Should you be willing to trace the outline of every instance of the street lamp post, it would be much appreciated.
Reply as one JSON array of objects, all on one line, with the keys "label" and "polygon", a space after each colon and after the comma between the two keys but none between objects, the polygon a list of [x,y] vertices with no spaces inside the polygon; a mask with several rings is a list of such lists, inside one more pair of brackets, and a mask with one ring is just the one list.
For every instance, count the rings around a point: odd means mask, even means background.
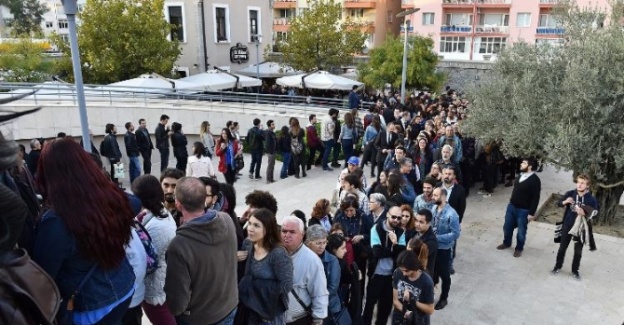
[{"label": "street lamp post", "polygon": [[409,21],[407,16],[419,11],[421,8],[414,8],[412,9],[406,10],[396,15],[397,19],[398,18],[404,17],[403,27],[404,25],[404,43],[403,56],[402,69],[401,92],[401,104],[405,104],[406,87],[407,71],[407,60],[408,38],[409,31],[408,26],[408,21]]},{"label": "street lamp post", "polygon": [[69,37],[71,52],[73,70],[80,117],[81,124],[82,138],[84,150],[91,153],[91,143],[89,135],[88,117],[87,115],[83,81],[82,77],[81,66],[76,26],[77,0],[61,0],[67,17],[69,32]]},{"label": "street lamp post", "polygon": [[[257,79],[260,79],[260,68],[259,63],[260,65],[259,52],[259,40],[261,36],[262,35],[254,34],[252,35],[250,35],[254,38],[256,47],[256,70],[257,76],[256,74]],[[258,93],[260,93],[260,91],[261,87],[258,88]]]}]

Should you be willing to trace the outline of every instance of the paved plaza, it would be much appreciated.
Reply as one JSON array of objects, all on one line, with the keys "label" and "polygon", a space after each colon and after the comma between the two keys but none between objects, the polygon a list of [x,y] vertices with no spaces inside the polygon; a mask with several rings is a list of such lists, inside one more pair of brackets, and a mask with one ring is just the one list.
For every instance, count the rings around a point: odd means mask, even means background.
[{"label": "paved plaza", "polygon": [[[533,222],[529,225],[525,249],[521,258],[513,258],[513,249],[497,251],[496,246],[502,242],[502,230],[505,208],[511,194],[511,188],[505,188],[501,184],[490,198],[481,198],[473,188],[469,197],[454,265],[456,272],[453,276],[448,306],[443,310],[435,312],[431,318],[432,324],[498,324],[503,325],[534,324],[621,324],[624,320],[624,257],[624,239],[596,235],[597,251],[591,252],[585,247],[580,269],[582,281],[575,280],[570,273],[572,247],[569,248],[564,267],[559,275],[553,277],[549,272],[554,265],[558,245],[553,243],[553,225]],[[269,185],[263,180],[257,182],[248,178],[249,155],[245,155],[246,168],[241,178],[235,185],[237,192],[237,213],[241,214],[245,210],[244,195],[255,189],[270,191],[278,200],[278,220],[298,208],[309,215],[313,204],[320,198],[330,198],[336,183],[339,171],[325,172],[318,168],[312,168],[306,178],[298,179],[291,177]],[[542,182],[541,204],[554,192],[563,192],[573,188],[570,173],[547,167],[539,176]],[[157,173],[160,168],[159,163],[155,163],[152,169]],[[276,162],[276,175],[279,175],[280,162]],[[439,296],[439,289],[435,289],[436,301]],[[157,159],[158,152],[154,151],[154,163]],[[219,180],[224,181],[223,176],[219,173]],[[265,157],[262,174],[264,179]],[[173,159],[169,166],[175,166]],[[150,323],[144,317],[145,325]]]}]

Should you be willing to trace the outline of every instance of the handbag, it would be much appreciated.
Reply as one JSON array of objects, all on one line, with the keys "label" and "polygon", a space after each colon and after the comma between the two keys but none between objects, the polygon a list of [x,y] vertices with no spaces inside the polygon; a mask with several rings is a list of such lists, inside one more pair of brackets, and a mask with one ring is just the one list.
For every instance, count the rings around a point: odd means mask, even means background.
[{"label": "handbag", "polygon": [[343,306],[340,311],[334,314],[332,314],[332,318],[335,325],[350,325],[352,324],[352,320],[350,315],[347,309]]},{"label": "handbag", "polygon": [[121,179],[125,178],[124,164],[120,162],[119,162],[115,164],[114,165],[114,178]]},{"label": "handbag", "polygon": [[76,296],[79,295],[81,290],[86,282],[92,275],[97,266],[95,263],[81,281],[68,300],[66,307],[66,312],[60,324],[61,325],[73,325],[74,301]]},{"label": "handbag", "polygon": [[562,234],[561,235],[562,230],[563,222],[556,222],[555,226],[554,235],[554,243],[560,243]]},{"label": "handbag", "polygon": [[240,155],[235,157],[235,168],[237,172],[243,169],[245,165],[244,163],[244,159],[242,155]]}]

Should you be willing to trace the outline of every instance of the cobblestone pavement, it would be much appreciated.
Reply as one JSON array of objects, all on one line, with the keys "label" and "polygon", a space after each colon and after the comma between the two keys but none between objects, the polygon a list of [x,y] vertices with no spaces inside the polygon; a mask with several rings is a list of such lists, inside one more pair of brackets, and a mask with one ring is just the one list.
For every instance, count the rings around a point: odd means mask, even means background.
[{"label": "cobblestone pavement", "polygon": [[[531,324],[621,324],[624,320],[624,278],[621,273],[624,268],[624,240],[596,234],[597,251],[591,252],[585,247],[580,269],[582,281],[576,280],[569,274],[573,247],[569,248],[563,270],[558,276],[552,276],[549,272],[554,265],[558,245],[553,243],[553,225],[533,222],[529,225],[525,249],[521,258],[514,258],[512,249],[497,251],[496,246],[502,242],[502,230],[505,208],[511,194],[511,189],[498,186],[490,199],[479,196],[473,188],[469,197],[454,267],[457,272],[453,275],[448,307],[434,313],[431,318],[431,324],[499,324],[504,325]],[[244,196],[254,189],[269,190],[278,200],[278,220],[298,208],[309,215],[314,202],[320,198],[330,198],[338,177],[339,168],[329,173],[313,167],[306,178],[296,179],[292,177],[269,184],[265,182],[265,157],[262,173],[263,180],[257,181],[248,179],[248,168],[242,171],[243,175],[235,185],[237,192],[237,211],[240,215],[245,209]],[[538,174],[542,182],[541,204],[552,194],[573,188],[570,173],[547,167],[544,172]],[[276,162],[275,170],[278,177],[281,163]],[[245,154],[246,165],[249,169],[250,156]],[[158,172],[160,164],[154,164],[153,170]],[[154,161],[158,156],[158,151],[153,152]],[[219,173],[219,180],[224,181],[223,176]],[[436,289],[436,302],[440,290]],[[173,160],[169,166],[176,166]],[[144,318],[145,325],[150,323]]]}]

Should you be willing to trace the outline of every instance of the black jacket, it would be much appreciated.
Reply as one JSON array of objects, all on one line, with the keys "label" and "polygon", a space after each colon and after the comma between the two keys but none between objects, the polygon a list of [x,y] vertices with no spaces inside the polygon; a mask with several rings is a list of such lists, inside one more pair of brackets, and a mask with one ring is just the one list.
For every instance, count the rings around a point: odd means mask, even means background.
[{"label": "black jacket", "polygon": [[382,152],[383,149],[394,149],[393,144],[397,141],[398,137],[396,133],[391,133],[390,142],[387,141],[387,131],[384,130],[379,132],[379,133],[375,140],[375,148],[377,151],[377,155],[376,160],[378,163],[384,164],[387,154]]},{"label": "black jacket", "polygon": [[136,137],[134,133],[128,131],[124,136],[124,141],[126,148],[126,152],[128,157],[138,157],[140,154],[139,148]]},{"label": "black jacket", "polygon": [[428,231],[421,235],[419,239],[424,242],[427,246],[428,250],[428,258],[426,271],[428,272],[430,276],[433,276],[433,272],[434,272],[437,255],[438,248],[437,239],[432,227],[430,227]]},{"label": "black jacket", "polygon": [[451,192],[451,194],[447,199],[448,204],[456,211],[459,217],[460,223],[462,221],[466,207],[466,193],[464,187],[459,184],[455,184]]},{"label": "black jacket", "polygon": [[102,152],[102,156],[103,155],[108,158],[110,162],[115,163],[120,161],[122,156],[122,154],[119,147],[116,136],[115,134],[110,133],[105,136],[105,137],[103,141],[108,142],[105,146],[109,150],[111,151],[106,152]]},{"label": "black jacket", "polygon": [[[94,144],[93,141],[90,141],[91,145],[91,152],[97,154],[98,156],[102,155],[100,153]],[[81,147],[83,147],[83,142],[81,138],[80,143]]]},{"label": "black jacket", "polygon": [[280,137],[277,141],[277,150],[278,150],[282,153],[290,153],[291,151],[291,139],[290,134],[286,134],[284,135],[280,135]]},{"label": "black jacket", "polygon": [[188,151],[186,147],[188,143],[187,139],[185,135],[179,132],[174,132],[171,137],[171,141],[173,148],[173,152],[175,157],[188,157]]},{"label": "black jacket", "polygon": [[265,133],[265,152],[268,154],[275,154],[277,151],[277,139],[275,133],[271,130],[267,130]]},{"label": "black jacket", "polygon": [[151,138],[147,129],[145,128],[138,128],[135,133],[136,138],[139,148],[140,152],[146,152],[154,149],[154,147]]},{"label": "black jacket", "polygon": [[160,123],[159,123],[156,128],[155,133],[156,143],[156,147],[159,149],[168,148],[170,147],[169,142],[168,130],[164,128],[166,127]]},{"label": "black jacket", "polygon": [[41,153],[41,150],[32,150],[26,155],[25,160],[28,168],[31,174],[31,175],[35,176],[37,171],[38,163],[39,158]]},{"label": "black jacket", "polygon": [[[369,277],[373,276],[377,266],[379,259],[391,257],[393,260],[393,270],[396,266],[396,260],[399,254],[406,249],[406,246],[397,244],[398,245],[393,245],[391,241],[387,237],[387,232],[383,228],[383,223],[376,223],[373,228],[377,233],[382,244],[372,246],[372,256],[368,260],[369,265],[368,272]],[[397,237],[397,242],[403,234],[403,230],[398,226],[394,231]]]}]

